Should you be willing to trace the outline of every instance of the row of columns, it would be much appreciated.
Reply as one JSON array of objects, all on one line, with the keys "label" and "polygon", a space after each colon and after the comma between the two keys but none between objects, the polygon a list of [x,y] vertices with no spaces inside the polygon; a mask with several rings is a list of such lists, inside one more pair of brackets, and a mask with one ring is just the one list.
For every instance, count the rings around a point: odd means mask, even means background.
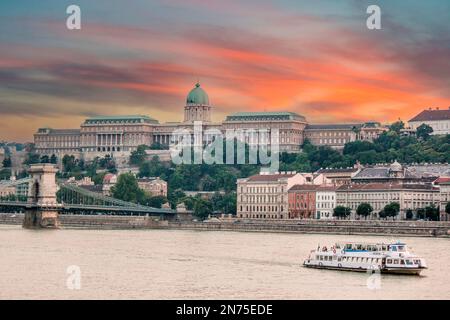
[{"label": "row of columns", "polygon": [[97,134],[96,139],[96,146],[106,146],[119,145],[123,145],[123,134]]}]

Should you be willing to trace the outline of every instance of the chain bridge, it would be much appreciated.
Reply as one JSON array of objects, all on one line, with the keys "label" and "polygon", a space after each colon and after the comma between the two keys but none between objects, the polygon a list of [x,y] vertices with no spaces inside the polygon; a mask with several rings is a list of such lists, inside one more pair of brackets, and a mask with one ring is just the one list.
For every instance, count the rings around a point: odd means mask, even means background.
[{"label": "chain bridge", "polygon": [[87,190],[72,183],[62,182],[57,182],[55,176],[57,170],[53,165],[47,164],[40,164],[36,165],[32,165],[29,170],[30,178],[22,179],[14,181],[2,182],[8,184],[12,187],[20,188],[27,190],[26,195],[0,198],[0,211],[4,210],[9,211],[25,211],[24,227],[58,227],[58,214],[121,215],[157,215],[163,218],[174,215],[176,211],[171,209],[157,208],[142,205],[117,199]]}]

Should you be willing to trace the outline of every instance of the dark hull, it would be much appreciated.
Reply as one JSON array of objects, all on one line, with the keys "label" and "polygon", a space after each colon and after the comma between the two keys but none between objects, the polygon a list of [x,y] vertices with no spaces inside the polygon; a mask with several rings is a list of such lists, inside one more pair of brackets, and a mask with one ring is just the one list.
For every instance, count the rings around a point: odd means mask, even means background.
[{"label": "dark hull", "polygon": [[[411,275],[420,275],[421,271],[425,269],[426,268],[407,268],[409,269],[403,268],[383,268],[379,270],[379,271],[384,274],[388,274]],[[362,272],[366,272],[371,271],[375,272],[377,270],[372,270],[363,268],[359,268],[339,267],[328,266],[310,265],[304,264],[304,266],[310,268],[323,269],[332,270],[345,271]]]}]

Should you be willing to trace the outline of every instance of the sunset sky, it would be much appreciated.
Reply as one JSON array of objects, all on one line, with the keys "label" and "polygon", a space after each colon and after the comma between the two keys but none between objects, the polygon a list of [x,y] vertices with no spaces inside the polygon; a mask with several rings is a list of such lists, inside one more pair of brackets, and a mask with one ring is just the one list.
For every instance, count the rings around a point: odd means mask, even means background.
[{"label": "sunset sky", "polygon": [[[448,108],[450,104],[450,0],[327,1],[205,0],[48,0],[42,1],[0,0],[0,140],[32,141],[32,135],[38,127],[77,128],[86,117],[94,115],[118,115],[143,114],[164,121],[181,121],[186,95],[198,79],[208,93],[214,109],[213,121],[222,121],[226,115],[239,111],[292,111],[304,115],[310,123],[337,123],[376,120],[384,123],[400,119],[407,120],[426,107]],[[366,26],[366,7],[371,4],[380,5],[382,12],[382,30],[368,30]],[[66,7],[71,4],[80,5],[82,14],[82,30],[66,29]]]}]

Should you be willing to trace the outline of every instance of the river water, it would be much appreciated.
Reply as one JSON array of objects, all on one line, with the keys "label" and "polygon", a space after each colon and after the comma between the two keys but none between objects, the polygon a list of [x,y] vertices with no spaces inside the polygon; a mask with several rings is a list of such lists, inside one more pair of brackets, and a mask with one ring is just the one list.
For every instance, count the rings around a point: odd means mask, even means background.
[{"label": "river water", "polygon": [[303,259],[307,257],[311,249],[339,241],[388,241],[394,239],[386,237],[238,232],[159,230],[25,230],[18,226],[0,226],[0,299],[220,299],[450,299],[450,239],[420,238],[402,238],[414,252],[426,258],[429,268],[420,276],[369,275],[361,273],[308,269],[301,266]]}]

